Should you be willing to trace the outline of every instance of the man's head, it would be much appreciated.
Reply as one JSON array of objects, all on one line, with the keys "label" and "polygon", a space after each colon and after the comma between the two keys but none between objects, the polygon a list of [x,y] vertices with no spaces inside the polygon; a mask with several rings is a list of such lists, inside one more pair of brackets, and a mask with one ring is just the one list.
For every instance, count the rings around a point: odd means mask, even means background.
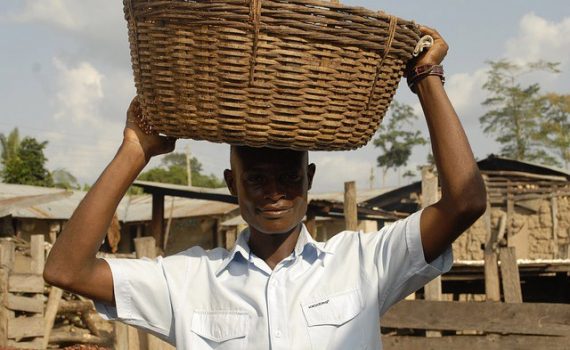
[{"label": "man's head", "polygon": [[224,177],[230,192],[237,197],[242,216],[252,229],[265,234],[275,234],[288,233],[298,227],[306,212],[307,206],[307,193],[311,186],[315,170],[315,164],[308,164],[308,152],[262,148],[255,148],[243,146],[231,146],[231,170],[225,170]]}]

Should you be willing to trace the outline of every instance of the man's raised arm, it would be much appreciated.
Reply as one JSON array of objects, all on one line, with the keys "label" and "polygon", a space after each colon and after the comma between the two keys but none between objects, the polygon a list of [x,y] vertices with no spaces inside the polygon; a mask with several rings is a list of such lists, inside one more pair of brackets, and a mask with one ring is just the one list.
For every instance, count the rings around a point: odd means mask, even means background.
[{"label": "man's raised arm", "polygon": [[127,120],[122,143],[116,155],[87,194],[63,229],[52,249],[47,260],[44,271],[44,279],[51,284],[86,296],[93,299],[113,304],[113,280],[110,268],[104,260],[95,257],[105,236],[109,225],[121,199],[152,156],[173,151],[175,140],[156,135],[147,135],[137,126],[136,119],[140,117],[140,106],[135,98],[131,103],[127,115]]},{"label": "man's raised arm", "polygon": [[[442,79],[435,75],[428,75],[413,84],[420,101],[428,124],[433,153],[440,178],[442,196],[438,202],[428,207],[423,211],[420,221],[422,243],[426,261],[430,262],[439,256],[452,242],[484,213],[486,206],[486,193],[484,184],[463,128],[453,108],[443,87]],[[421,30],[423,35],[431,35],[434,39],[434,45],[415,62],[415,67],[427,65],[439,65],[447,53],[448,47],[437,31],[422,26]]]}]

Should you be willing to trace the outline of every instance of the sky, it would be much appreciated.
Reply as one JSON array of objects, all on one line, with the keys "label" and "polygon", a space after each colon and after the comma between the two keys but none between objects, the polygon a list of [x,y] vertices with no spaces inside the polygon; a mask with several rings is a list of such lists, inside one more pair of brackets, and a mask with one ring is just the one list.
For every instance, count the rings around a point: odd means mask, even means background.
[{"label": "sky", "polygon": [[[0,4],[0,133],[6,134],[18,126],[21,136],[31,136],[49,142],[45,152],[50,170],[65,168],[78,178],[81,183],[93,183],[113,157],[121,142],[126,109],[135,94],[122,1],[114,0],[2,0]],[[470,1],[462,0],[401,1],[343,0],[342,4],[378,10],[436,28],[449,44],[450,50],[443,64],[446,72],[446,89],[465,129],[476,157],[481,159],[492,153],[498,153],[500,148],[491,136],[483,135],[478,118],[486,112],[480,104],[487,97],[481,87],[485,80],[488,60],[508,59],[518,63],[531,62],[539,59],[560,62],[561,74],[536,73],[524,77],[527,83],[539,83],[545,91],[570,94],[570,7],[567,0],[534,1],[530,0]],[[312,192],[335,192],[343,190],[345,181],[356,181],[357,188],[405,185],[407,180],[402,180],[397,172],[390,172],[384,185],[375,161],[380,152],[371,143],[357,150],[338,152],[312,152],[310,158],[318,166]],[[205,172],[220,176],[229,163],[229,146],[204,141],[178,140],[176,151],[184,152],[188,145],[192,153],[203,165]],[[394,99],[413,105],[419,117],[414,127],[427,135],[427,127],[417,99],[402,82]],[[407,168],[419,174],[417,167],[425,162],[429,150],[427,146],[415,148]],[[154,159],[147,167],[157,166],[161,159]],[[375,180],[370,182],[371,169]]]}]

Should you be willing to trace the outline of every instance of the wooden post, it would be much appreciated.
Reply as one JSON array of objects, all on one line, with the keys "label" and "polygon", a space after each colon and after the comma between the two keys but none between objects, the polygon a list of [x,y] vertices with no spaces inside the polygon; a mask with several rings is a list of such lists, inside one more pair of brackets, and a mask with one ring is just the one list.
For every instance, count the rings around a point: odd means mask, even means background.
[{"label": "wooden post", "polygon": [[306,216],[306,220],[305,225],[308,231],[315,240],[317,236],[316,221],[316,216],[313,210],[308,210]]},{"label": "wooden post", "polygon": [[13,241],[5,239],[0,241],[0,346],[4,346],[8,345],[8,324],[12,313],[8,310],[7,305],[9,292],[8,291],[8,284],[9,276],[14,264],[15,258],[15,245]]},{"label": "wooden post", "polygon": [[44,326],[44,336],[42,342],[42,348],[46,349],[49,343],[49,341],[60,302],[62,297],[63,291],[59,288],[52,286],[49,294],[44,316],[45,323]]},{"label": "wooden post", "polygon": [[114,340],[114,344],[113,348],[119,350],[129,350],[129,349],[128,326],[125,324],[115,320],[114,325],[114,333],[115,331]]},{"label": "wooden post", "polygon": [[158,193],[152,193],[152,219],[150,225],[150,230],[152,235],[155,239],[155,244],[159,247],[163,247],[164,220],[164,194]]},{"label": "wooden post", "polygon": [[345,224],[346,230],[355,231],[358,229],[357,211],[356,192],[356,188],[354,180],[349,182],[345,182],[344,201],[344,212]]},{"label": "wooden post", "polygon": [[[437,202],[439,198],[438,191],[438,179],[431,166],[424,166],[421,168],[422,180],[422,208],[425,208]],[[438,276],[424,286],[425,300],[441,300],[442,296],[442,289],[441,276]],[[426,337],[441,337],[441,332],[437,331],[426,331]]]},{"label": "wooden post", "polygon": [[551,208],[552,230],[551,250],[553,254],[553,258],[559,258],[558,239],[558,200],[556,190],[556,186],[552,186]]},{"label": "wooden post", "polygon": [[[500,287],[497,252],[496,251],[497,245],[498,231],[492,229],[491,217],[492,211],[492,207],[488,197],[487,200],[487,207],[484,217],[488,240],[485,245],[484,256],[485,291],[487,301],[500,301]],[[488,181],[488,177],[484,175],[486,185]]]},{"label": "wooden post", "polygon": [[45,235],[32,235],[31,238],[31,273],[36,274],[43,274],[43,271],[45,263],[44,237]]},{"label": "wooden post", "polygon": [[516,251],[514,247],[501,247],[499,251],[501,266],[501,272],[504,296],[505,302],[510,303],[522,303],[522,296],[519,272],[516,257]]},{"label": "wooden post", "polygon": [[155,258],[157,254],[156,251],[156,245],[154,237],[143,237],[134,239],[136,254],[136,258],[148,257],[149,258]]}]

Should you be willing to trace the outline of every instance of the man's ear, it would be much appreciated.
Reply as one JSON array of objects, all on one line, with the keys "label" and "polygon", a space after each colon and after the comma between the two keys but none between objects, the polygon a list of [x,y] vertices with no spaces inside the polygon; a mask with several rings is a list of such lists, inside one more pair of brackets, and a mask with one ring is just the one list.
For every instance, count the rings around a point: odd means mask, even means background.
[{"label": "man's ear", "polygon": [[237,193],[236,189],[235,184],[233,173],[231,170],[227,169],[225,169],[224,172],[224,179],[226,183],[226,185],[232,195],[237,197]]},{"label": "man's ear", "polygon": [[316,169],[316,165],[313,163],[312,163],[308,165],[307,173],[308,177],[308,190],[310,190],[312,186],[313,179]]}]

